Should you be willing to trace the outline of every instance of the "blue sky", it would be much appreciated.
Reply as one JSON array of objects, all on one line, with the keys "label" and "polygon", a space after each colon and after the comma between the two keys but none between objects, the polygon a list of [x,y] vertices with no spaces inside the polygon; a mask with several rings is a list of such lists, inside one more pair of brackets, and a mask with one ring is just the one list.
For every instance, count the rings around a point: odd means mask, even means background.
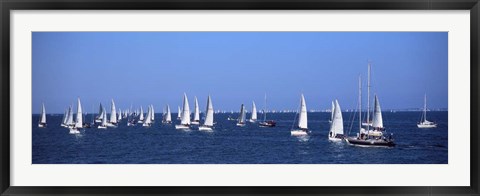
[{"label": "blue sky", "polygon": [[264,92],[268,94],[268,109],[295,109],[299,106],[300,93],[304,93],[308,109],[326,109],[331,107],[331,100],[338,99],[343,110],[356,108],[358,96],[358,76],[362,75],[366,87],[368,60],[372,65],[372,92],[378,95],[383,109],[419,108],[423,106],[423,95],[427,92],[429,108],[448,108],[448,33],[444,32],[32,32],[32,40],[32,107],[34,114],[40,111],[41,103],[45,102],[48,113],[62,113],[67,106],[76,103],[76,98],[80,96],[85,112],[97,111],[100,102],[109,106],[113,97],[118,108],[153,104],[159,113],[165,104],[169,104],[173,111],[181,104],[183,93],[187,93],[192,108],[194,95],[198,97],[201,109],[205,108],[207,96],[211,95],[215,110],[238,110],[244,102],[249,110],[254,100],[258,107],[263,107]]}]

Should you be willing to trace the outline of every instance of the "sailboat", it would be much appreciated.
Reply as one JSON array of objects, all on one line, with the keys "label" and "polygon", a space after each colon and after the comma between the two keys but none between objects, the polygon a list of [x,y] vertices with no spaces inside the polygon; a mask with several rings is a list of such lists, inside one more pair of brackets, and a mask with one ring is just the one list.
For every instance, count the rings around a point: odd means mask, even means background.
[{"label": "sailboat", "polygon": [[171,119],[171,113],[169,105],[167,105],[165,113],[163,117],[162,123],[169,124],[170,124],[172,120]]},{"label": "sailboat", "polygon": [[99,126],[98,124],[98,129],[107,129],[107,117],[105,109],[103,108],[102,114],[103,114],[102,120],[100,124]]},{"label": "sailboat", "polygon": [[141,106],[140,110],[138,123],[143,123],[144,119],[145,121],[143,111],[143,107]]},{"label": "sailboat", "polygon": [[99,122],[102,122],[103,116],[104,116],[102,112],[106,112],[105,111],[101,103],[100,102],[99,110],[98,114],[100,114],[96,117],[95,122],[101,123]]},{"label": "sailboat", "polygon": [[259,123],[259,126],[262,127],[274,127],[276,126],[276,122],[273,120],[266,120],[267,111],[266,106],[267,108],[267,97],[265,93],[264,106],[263,113],[263,117],[264,117],[262,122]]},{"label": "sailboat", "polygon": [[117,114],[115,104],[113,98],[111,101],[111,110],[109,122],[108,121],[107,126],[112,127],[116,127],[117,125]]},{"label": "sailboat", "polygon": [[241,108],[239,116],[237,120],[237,124],[236,125],[241,127],[245,126],[246,116],[245,108],[244,104],[241,104]]},{"label": "sailboat", "polygon": [[76,118],[75,122],[73,126],[69,128],[70,130],[69,134],[79,134],[81,129],[83,128],[83,117],[81,104],[80,99],[79,97],[77,100],[77,111]]},{"label": "sailboat", "polygon": [[433,122],[427,120],[426,117],[427,108],[426,106],[427,98],[425,93],[424,100],[424,104],[423,113],[421,119],[421,120],[417,125],[418,128],[433,128],[437,127],[437,124]]},{"label": "sailboat", "polygon": [[42,107],[40,116],[39,120],[38,127],[43,128],[45,128],[47,126],[46,119],[46,113],[44,103],[42,103]]},{"label": "sailboat", "polygon": [[73,115],[72,106],[69,106],[69,108],[67,114],[66,122],[65,123],[65,127],[70,128],[74,126]]},{"label": "sailboat", "polygon": [[150,106],[152,105],[148,106],[147,115],[145,120],[142,126],[146,127],[150,127],[152,124],[152,106]]},{"label": "sailboat", "polygon": [[213,126],[214,122],[213,121],[214,115],[214,111],[212,103],[211,98],[209,95],[207,101],[206,115],[205,120],[203,124],[204,125],[199,126],[199,130],[202,131],[211,131],[213,130]]},{"label": "sailboat", "polygon": [[192,122],[190,123],[193,125],[199,125],[200,123],[200,118],[199,107],[197,97],[195,97],[195,102],[194,113],[194,117]]},{"label": "sailboat", "polygon": [[67,127],[66,124],[67,119],[68,115],[68,109],[66,109],[62,118],[62,121],[61,126],[63,127]]},{"label": "sailboat", "polygon": [[254,101],[252,101],[252,110],[251,119],[250,117],[249,122],[253,123],[257,121],[257,111],[256,106]]},{"label": "sailboat", "polygon": [[380,146],[391,147],[395,145],[392,133],[388,137],[385,137],[385,129],[383,126],[383,120],[379,101],[377,95],[374,96],[374,115],[372,121],[372,127],[368,123],[366,128],[362,128],[361,107],[361,78],[359,78],[359,132],[356,137],[350,137],[345,140],[349,143],[353,145],[368,146]]},{"label": "sailboat", "polygon": [[181,109],[179,105],[178,107],[177,120],[181,120]]},{"label": "sailboat", "polygon": [[329,137],[329,140],[336,141],[341,141],[344,137],[343,123],[343,119],[341,109],[337,99],[336,101],[335,99],[334,107],[332,111],[332,122],[330,126],[330,129],[328,137]]},{"label": "sailboat", "polygon": [[301,94],[300,107],[301,107],[300,110],[298,121],[297,129],[293,129],[292,127],[291,134],[293,136],[304,136],[308,135],[309,130],[308,129],[307,111],[305,99],[303,94]]},{"label": "sailboat", "polygon": [[181,129],[185,130],[190,129],[190,123],[191,125],[190,118],[190,112],[189,108],[188,99],[185,93],[184,92],[183,101],[183,109],[181,113],[181,120],[180,124],[175,126],[176,129]]}]

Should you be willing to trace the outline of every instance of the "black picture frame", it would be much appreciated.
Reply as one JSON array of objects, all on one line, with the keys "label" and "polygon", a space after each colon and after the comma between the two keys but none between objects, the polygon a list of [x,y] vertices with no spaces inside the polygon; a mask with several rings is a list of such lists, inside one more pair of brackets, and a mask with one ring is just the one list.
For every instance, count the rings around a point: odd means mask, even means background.
[{"label": "black picture frame", "polygon": [[[381,195],[479,195],[479,144],[478,124],[479,98],[478,94],[479,80],[479,8],[478,0],[305,0],[299,1],[289,0],[139,0],[12,0],[0,0],[1,14],[1,37],[0,58],[2,64],[0,68],[1,75],[0,84],[2,95],[0,103],[0,160],[0,195],[71,195],[150,195],[154,194],[165,195],[267,195],[273,194],[292,195],[370,195],[374,194]],[[11,100],[10,95],[11,86],[10,79],[10,10],[43,10],[45,9],[56,10],[191,10],[270,10],[274,9],[281,10],[379,10],[470,10],[470,84],[471,88],[470,139],[470,186],[462,187],[357,187],[26,187],[10,186],[10,104]]]}]

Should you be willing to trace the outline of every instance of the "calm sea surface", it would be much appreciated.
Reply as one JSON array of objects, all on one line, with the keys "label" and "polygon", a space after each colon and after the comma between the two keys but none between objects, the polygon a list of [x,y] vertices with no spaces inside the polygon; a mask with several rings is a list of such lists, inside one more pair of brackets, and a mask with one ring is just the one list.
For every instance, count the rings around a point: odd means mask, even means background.
[{"label": "calm sea surface", "polygon": [[[110,128],[102,130],[96,128],[86,129],[79,135],[70,135],[68,129],[60,126],[62,115],[47,115],[48,128],[37,128],[39,115],[32,115],[32,164],[171,164],[357,164],[361,163],[372,164],[448,164],[448,112],[428,112],[428,119],[437,122],[439,127],[430,129],[420,129],[415,126],[420,117],[420,112],[383,112],[384,125],[389,133],[393,133],[397,144],[394,148],[376,147],[361,147],[349,145],[345,142],[329,142],[328,137],[330,113],[308,113],[308,126],[312,133],[309,137],[301,138],[289,136],[295,113],[283,113],[269,114],[269,119],[277,120],[277,127],[271,128],[261,128],[256,124],[249,123],[244,127],[237,127],[234,121],[227,121],[228,116],[236,118],[239,114],[215,114],[214,118],[217,123],[213,132],[187,131],[176,130],[174,125],[179,123],[176,119],[171,125],[161,124],[161,114],[155,114],[156,123],[151,127],[146,128],[139,125],[132,127],[127,127],[125,118],[117,128]],[[353,113],[343,112],[345,132],[353,137],[358,131],[358,122],[353,122],[353,128],[349,132]],[[87,120],[91,122],[91,117],[87,115]],[[177,114],[172,114],[173,119]]]}]

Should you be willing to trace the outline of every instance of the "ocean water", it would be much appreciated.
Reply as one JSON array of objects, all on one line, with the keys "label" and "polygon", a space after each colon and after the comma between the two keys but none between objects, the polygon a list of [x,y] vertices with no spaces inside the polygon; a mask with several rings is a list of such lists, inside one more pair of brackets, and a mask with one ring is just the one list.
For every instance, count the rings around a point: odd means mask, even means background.
[{"label": "ocean water", "polygon": [[[179,123],[176,119],[171,125],[165,125],[161,123],[161,114],[155,114],[156,123],[151,127],[146,128],[139,125],[132,127],[127,127],[126,120],[122,121],[118,127],[101,130],[96,128],[84,129],[80,135],[70,135],[68,129],[60,126],[62,115],[47,115],[48,128],[38,128],[37,123],[40,115],[32,115],[32,164],[39,164],[448,164],[448,112],[428,112],[428,119],[434,121],[438,124],[437,128],[427,129],[420,129],[415,126],[420,117],[420,112],[383,112],[384,125],[389,133],[393,133],[397,145],[393,147],[361,147],[349,145],[345,142],[332,142],[328,140],[329,123],[330,113],[308,113],[308,127],[312,132],[310,136],[299,138],[290,135],[290,130],[294,122],[295,113],[279,113],[269,114],[269,119],[277,120],[277,127],[271,128],[262,128],[255,124],[249,123],[244,127],[236,127],[236,122],[226,120],[230,116],[236,118],[238,114],[214,114],[216,125],[213,132],[201,132],[197,130],[185,131],[176,130],[174,125]],[[343,112],[345,132],[351,136],[355,136],[358,131],[358,122],[354,121],[351,129],[351,121],[353,113]],[[176,118],[176,113],[171,115]],[[89,115],[86,120],[91,120]]]}]

